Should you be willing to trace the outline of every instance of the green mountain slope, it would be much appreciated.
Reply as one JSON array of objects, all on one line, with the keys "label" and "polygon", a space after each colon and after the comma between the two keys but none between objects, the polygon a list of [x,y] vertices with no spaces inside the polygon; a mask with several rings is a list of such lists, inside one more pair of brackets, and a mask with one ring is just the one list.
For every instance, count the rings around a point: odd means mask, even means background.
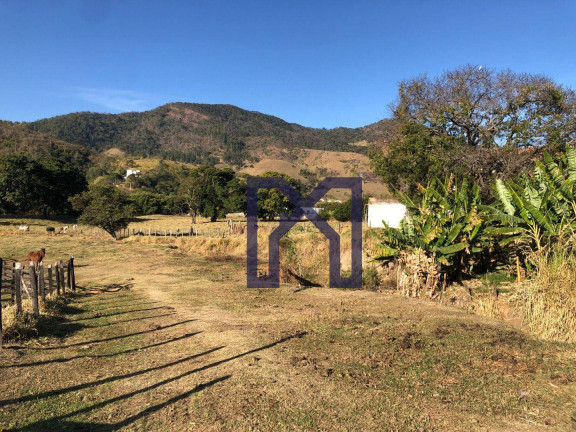
[{"label": "green mountain slope", "polygon": [[81,165],[86,165],[92,152],[84,146],[68,143],[51,135],[34,130],[27,125],[22,123],[15,123],[4,121],[0,121],[0,155],[19,153],[25,153],[30,156],[40,157],[45,156],[63,157],[64,158],[77,161]]},{"label": "green mountain slope", "polygon": [[[239,163],[243,160],[255,158],[264,150],[273,147],[287,149],[301,149],[305,148],[338,151],[365,152],[365,143],[376,143],[384,141],[391,128],[390,121],[386,120],[361,128],[314,129],[288,122],[273,116],[246,110],[230,105],[217,105],[186,103],[171,103],[149,111],[138,113],[104,114],[81,112],[44,119],[27,124],[30,128],[61,140],[100,152],[113,148],[118,148],[128,153],[139,156],[162,156],[172,159],[195,163],[215,162],[219,159],[233,163]],[[353,145],[360,142],[364,145]]]}]

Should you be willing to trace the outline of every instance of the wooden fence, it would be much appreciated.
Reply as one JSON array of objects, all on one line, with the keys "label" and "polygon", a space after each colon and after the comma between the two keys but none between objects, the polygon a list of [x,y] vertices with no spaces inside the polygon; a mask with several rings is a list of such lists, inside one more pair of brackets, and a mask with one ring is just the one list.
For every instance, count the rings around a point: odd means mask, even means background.
[{"label": "wooden fence", "polygon": [[37,268],[31,262],[27,269],[23,267],[22,263],[12,260],[3,261],[0,257],[0,349],[2,345],[2,303],[10,303],[15,305],[15,314],[22,314],[22,300],[29,297],[32,302],[33,314],[39,317],[39,300],[45,301],[47,296],[64,295],[67,291],[76,291],[74,257],[71,256],[66,262],[62,260],[53,264],[45,265],[41,262]]},{"label": "wooden fence", "polygon": [[180,228],[159,230],[150,228],[130,229],[129,228],[120,230],[117,234],[118,239],[126,238],[132,236],[145,236],[168,237],[198,237],[198,236],[222,238],[228,236],[236,234],[244,234],[246,230],[246,225],[245,223],[228,220],[225,227],[214,227],[192,226],[189,230]]},{"label": "wooden fence", "polygon": [[[223,238],[235,235],[245,235],[247,228],[246,221],[240,221],[226,220],[226,226],[216,227],[192,226],[189,231],[179,229],[165,229],[161,230],[149,228],[131,229],[123,229],[117,232],[117,239],[127,238],[131,236],[179,237],[197,237],[202,236],[216,238]],[[317,230],[311,221],[304,220],[298,221],[297,229],[311,232]],[[277,223],[259,222],[257,227],[271,232],[277,227]],[[345,229],[350,228],[350,223],[342,223],[335,220],[334,227],[339,234]],[[101,235],[109,235],[101,229]]]}]

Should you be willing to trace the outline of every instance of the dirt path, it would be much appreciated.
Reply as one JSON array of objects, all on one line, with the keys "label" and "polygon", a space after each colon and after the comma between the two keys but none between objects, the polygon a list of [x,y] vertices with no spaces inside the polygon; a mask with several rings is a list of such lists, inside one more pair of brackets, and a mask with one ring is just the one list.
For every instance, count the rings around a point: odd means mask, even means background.
[{"label": "dirt path", "polygon": [[[500,322],[466,314],[458,310],[380,293],[312,288],[297,293],[289,286],[274,290],[246,290],[242,263],[231,260],[216,261],[197,255],[188,255],[168,245],[147,245],[130,242],[55,239],[48,250],[55,255],[74,247],[79,268],[77,278],[88,291],[108,287],[131,287],[118,291],[74,298],[62,320],[37,341],[3,350],[0,357],[0,430],[155,430],[164,431],[203,430],[508,430],[567,430],[573,425],[575,385],[574,347],[540,342]],[[31,237],[18,247],[27,250],[37,241]],[[3,239],[6,248],[12,247],[10,239]]]}]

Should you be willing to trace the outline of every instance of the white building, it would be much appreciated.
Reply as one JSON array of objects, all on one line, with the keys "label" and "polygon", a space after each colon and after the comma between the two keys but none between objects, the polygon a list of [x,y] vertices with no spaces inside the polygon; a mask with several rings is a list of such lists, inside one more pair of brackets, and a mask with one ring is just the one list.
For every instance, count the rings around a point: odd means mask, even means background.
[{"label": "white building", "polygon": [[384,226],[383,220],[389,227],[398,228],[401,220],[407,215],[407,207],[398,202],[387,200],[381,200],[370,197],[367,207],[366,217],[368,226],[372,228],[383,228]]},{"label": "white building", "polygon": [[125,180],[128,176],[133,175],[136,177],[139,177],[141,171],[139,170],[131,169],[127,169],[125,174],[124,176]]}]

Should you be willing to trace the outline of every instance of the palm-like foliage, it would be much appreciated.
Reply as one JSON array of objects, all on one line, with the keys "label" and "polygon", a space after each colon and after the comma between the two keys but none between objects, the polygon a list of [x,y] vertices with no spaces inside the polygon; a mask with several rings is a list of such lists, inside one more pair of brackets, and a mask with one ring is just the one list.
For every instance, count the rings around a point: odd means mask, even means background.
[{"label": "palm-like foliage", "polygon": [[576,150],[569,148],[556,162],[549,154],[545,154],[543,161],[536,161],[536,168],[531,176],[524,174],[517,183],[509,181],[505,183],[501,180],[497,181],[495,189],[502,208],[484,208],[490,215],[488,219],[501,224],[500,232],[508,231],[510,235],[507,241],[513,241],[539,251],[552,241],[558,240],[568,233],[572,234],[576,225]]},{"label": "palm-like foliage", "polygon": [[492,235],[481,209],[481,200],[478,186],[464,181],[457,185],[451,177],[443,182],[434,179],[426,188],[420,186],[421,199],[417,204],[406,195],[398,193],[400,201],[407,206],[409,214],[398,229],[385,226],[383,231],[375,234],[381,241],[381,253],[376,259],[383,261],[395,260],[401,252],[414,252],[420,249],[429,257],[435,259],[445,273],[451,275],[471,272],[474,266],[486,256],[492,243]]}]

